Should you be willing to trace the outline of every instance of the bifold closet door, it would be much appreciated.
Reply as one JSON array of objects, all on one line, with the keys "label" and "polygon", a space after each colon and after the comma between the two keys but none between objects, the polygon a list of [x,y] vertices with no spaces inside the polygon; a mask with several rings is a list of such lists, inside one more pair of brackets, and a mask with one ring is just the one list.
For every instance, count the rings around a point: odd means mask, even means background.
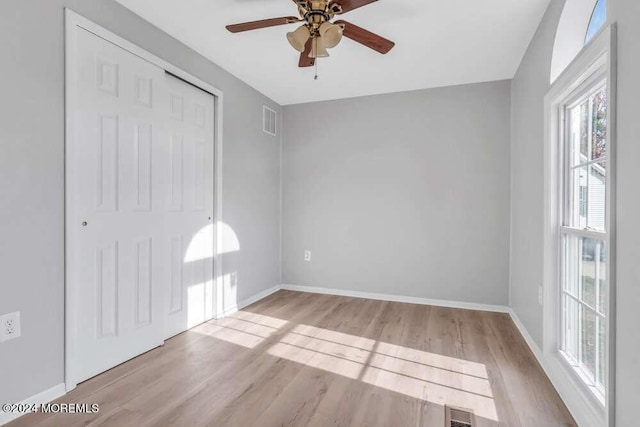
[{"label": "bifold closet door", "polygon": [[67,278],[71,295],[75,328],[70,359],[74,380],[80,382],[162,344],[165,338],[213,317],[213,97],[166,74],[164,70],[125,50],[85,30],[78,29],[74,52],[75,64],[70,71],[72,116],[67,148]]},{"label": "bifold closet door", "polygon": [[77,382],[87,379],[163,343],[163,291],[160,280],[167,274],[163,259],[163,182],[157,166],[162,160],[162,116],[168,105],[168,97],[163,70],[85,30],[78,30],[75,73],[73,135],[67,148],[67,178],[69,182],[70,213],[67,226],[71,236],[68,246],[68,273],[74,284],[77,329],[73,364]]},{"label": "bifold closet door", "polygon": [[166,78],[169,100],[167,120],[165,124],[167,151],[169,162],[166,172],[169,180],[165,206],[165,228],[168,250],[165,264],[167,268],[165,291],[167,296],[165,301],[166,313],[165,337],[167,338],[214,317],[213,266],[214,240],[213,208],[214,186],[214,96],[168,74]]}]

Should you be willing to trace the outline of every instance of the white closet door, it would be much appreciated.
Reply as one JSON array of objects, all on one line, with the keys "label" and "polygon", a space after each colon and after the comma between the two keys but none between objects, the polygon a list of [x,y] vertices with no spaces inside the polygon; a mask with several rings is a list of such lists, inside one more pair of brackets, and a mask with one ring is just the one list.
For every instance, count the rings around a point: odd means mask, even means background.
[{"label": "white closet door", "polygon": [[165,263],[167,270],[165,286],[166,300],[166,316],[165,337],[169,337],[214,317],[213,269],[214,233],[213,227],[214,133],[214,99],[212,95],[167,74],[166,79],[169,94],[168,117],[165,126],[167,139],[165,146],[169,162],[165,171],[168,181],[165,203],[165,229],[168,249]]},{"label": "white closet door", "polygon": [[163,343],[164,317],[162,279],[167,273],[163,257],[166,244],[163,230],[164,186],[162,170],[157,166],[162,163],[162,125],[168,102],[164,70],[84,30],[79,30],[77,39],[74,98],[76,113],[72,119],[75,131],[68,148],[69,211],[68,273],[74,284],[77,328],[73,366],[77,383],[85,380]]},{"label": "white closet door", "polygon": [[80,382],[162,344],[166,338],[213,317],[213,225],[214,97],[167,74],[164,70],[85,30],[78,30],[71,80],[70,100],[75,112],[71,119],[73,132],[67,147],[67,271],[75,314],[76,335],[71,344],[71,375],[76,382]]}]

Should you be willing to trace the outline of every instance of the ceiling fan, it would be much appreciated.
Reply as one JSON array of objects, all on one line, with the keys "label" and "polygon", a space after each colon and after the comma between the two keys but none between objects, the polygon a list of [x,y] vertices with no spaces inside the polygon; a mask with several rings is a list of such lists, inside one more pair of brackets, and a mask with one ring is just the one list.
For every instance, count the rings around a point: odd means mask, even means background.
[{"label": "ceiling fan", "polygon": [[301,26],[294,31],[287,33],[287,38],[292,47],[301,53],[299,61],[299,67],[307,67],[315,65],[315,59],[329,56],[327,49],[337,46],[344,36],[385,55],[394,47],[395,43],[360,27],[342,20],[331,22],[335,15],[340,15],[369,4],[378,0],[293,0],[297,5],[300,18],[294,16],[275,18],[230,25],[226,27],[230,32],[235,33],[269,27],[304,22]]}]

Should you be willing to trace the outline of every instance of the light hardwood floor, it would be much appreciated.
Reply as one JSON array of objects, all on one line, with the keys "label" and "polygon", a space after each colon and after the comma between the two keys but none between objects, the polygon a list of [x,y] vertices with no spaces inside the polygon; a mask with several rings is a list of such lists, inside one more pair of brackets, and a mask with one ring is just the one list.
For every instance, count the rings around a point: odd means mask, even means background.
[{"label": "light hardwood floor", "polygon": [[572,426],[576,425],[508,315],[493,313],[286,291],[281,291],[227,318],[206,323],[167,341],[164,345],[83,383],[56,402],[101,404],[98,414],[29,414],[13,422],[11,426],[272,426],[444,426],[444,403],[470,408],[476,413],[478,426]]}]

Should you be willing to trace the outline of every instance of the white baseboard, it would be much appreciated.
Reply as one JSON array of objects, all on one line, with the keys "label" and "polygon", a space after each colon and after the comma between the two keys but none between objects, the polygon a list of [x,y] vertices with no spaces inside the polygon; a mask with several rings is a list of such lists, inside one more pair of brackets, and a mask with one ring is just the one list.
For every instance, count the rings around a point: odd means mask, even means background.
[{"label": "white baseboard", "polygon": [[223,312],[223,316],[228,316],[280,290],[288,290],[292,291],[342,296],[387,301],[398,302],[454,308],[505,313],[509,313],[510,309],[506,306],[433,299],[385,294],[317,287],[303,286],[287,284],[277,285],[243,300],[232,306],[227,308]]},{"label": "white baseboard", "polygon": [[[19,402],[19,404],[31,405],[36,404],[43,404],[48,403],[66,394],[65,383],[61,383]],[[0,426],[1,426],[25,414],[23,413],[8,413],[0,411]]]},{"label": "white baseboard", "polygon": [[602,427],[606,425],[606,420],[604,412],[599,408],[595,398],[590,398],[580,391],[581,385],[577,383],[573,376],[568,374],[558,358],[561,356],[545,355],[531,336],[528,331],[515,312],[510,308],[509,313],[513,321],[547,376],[579,426],[584,427]]},{"label": "white baseboard", "polygon": [[520,333],[523,337],[536,358],[542,366],[543,355],[542,351],[521,321],[512,308],[509,308],[509,313],[513,321]]},{"label": "white baseboard", "polygon": [[281,284],[280,289],[293,291],[344,296],[377,300],[425,305],[474,310],[505,313],[509,313],[509,308],[506,306],[443,300],[404,296],[388,294],[374,293],[319,287],[315,287],[286,284]]},{"label": "white baseboard", "polygon": [[265,298],[281,289],[281,285],[276,285],[266,290],[254,295],[239,302],[232,306],[225,309],[222,316],[227,316],[232,314],[260,300]]}]

